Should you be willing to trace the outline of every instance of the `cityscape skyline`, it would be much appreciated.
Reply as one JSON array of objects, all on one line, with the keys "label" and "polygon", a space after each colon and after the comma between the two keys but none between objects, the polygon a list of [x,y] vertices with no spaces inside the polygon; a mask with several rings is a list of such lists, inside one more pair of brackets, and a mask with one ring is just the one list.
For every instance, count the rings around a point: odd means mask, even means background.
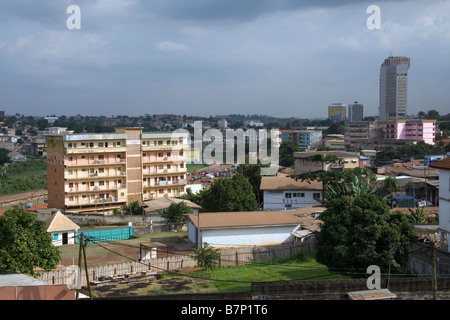
[{"label": "cityscape skyline", "polygon": [[[450,79],[450,62],[447,57],[450,51],[450,4],[445,1],[425,2],[409,0],[368,2],[346,1],[279,1],[257,0],[250,5],[236,1],[160,2],[135,0],[58,2],[44,1],[38,4],[30,0],[14,1],[5,0],[0,3],[0,59],[4,62],[0,67],[0,109],[8,114],[112,116],[116,115],[171,114],[202,116],[229,114],[258,114],[286,118],[291,117],[309,119],[326,118],[329,105],[333,103],[351,104],[354,100],[364,105],[364,116],[377,116],[379,111],[379,65],[388,56],[408,56],[412,61],[408,79],[408,114],[434,109],[445,115],[450,93],[445,89]],[[381,14],[380,29],[368,29],[368,5],[379,5]],[[80,29],[72,30],[67,27],[71,15],[66,10],[75,3],[80,9]]]}]

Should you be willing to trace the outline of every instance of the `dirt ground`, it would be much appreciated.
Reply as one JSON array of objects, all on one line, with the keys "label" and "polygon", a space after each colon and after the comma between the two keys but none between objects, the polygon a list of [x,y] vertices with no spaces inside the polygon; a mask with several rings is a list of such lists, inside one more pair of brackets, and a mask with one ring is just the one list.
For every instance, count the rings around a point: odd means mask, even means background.
[{"label": "dirt ground", "polygon": [[[89,255],[89,246],[99,246],[96,244],[89,244],[86,251],[86,257],[88,265],[93,266],[114,264],[127,262],[138,259],[138,248],[124,245],[117,244],[113,242],[103,242],[103,243],[98,244],[107,249],[104,249],[105,254],[101,256],[97,255]],[[177,244],[168,244],[168,255],[169,257],[174,255],[178,256],[181,254],[188,255],[192,253],[192,250],[185,248],[181,245]],[[74,258],[66,258],[61,260],[60,264],[64,266],[68,266],[73,264],[78,265],[78,255]]]}]

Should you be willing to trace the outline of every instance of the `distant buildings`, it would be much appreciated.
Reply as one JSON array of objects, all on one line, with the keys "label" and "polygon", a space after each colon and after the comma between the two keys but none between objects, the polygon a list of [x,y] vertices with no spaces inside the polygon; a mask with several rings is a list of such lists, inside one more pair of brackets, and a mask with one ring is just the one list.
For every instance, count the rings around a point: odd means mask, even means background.
[{"label": "distant buildings", "polygon": [[332,119],[334,121],[342,121],[346,120],[347,109],[347,105],[346,104],[338,103],[334,103],[328,106],[328,118]]},{"label": "distant buildings", "polygon": [[407,75],[410,64],[410,58],[404,57],[392,57],[392,56],[385,59],[380,69],[379,106],[379,116],[381,121],[401,119],[405,118],[407,114]]},{"label": "distant buildings", "polygon": [[281,142],[294,141],[299,147],[299,148],[307,150],[311,148],[314,148],[320,145],[322,141],[322,130],[280,130],[281,136]]},{"label": "distant buildings", "polygon": [[117,128],[115,133],[47,135],[47,170],[48,192],[48,207],[63,209],[67,212],[78,212],[97,211],[110,212],[116,208],[120,209],[133,201],[143,201],[166,196],[179,196],[185,193],[186,179],[186,155],[185,151],[188,147],[186,134],[162,133],[142,133],[142,128],[137,127]]},{"label": "distant buildings", "polygon": [[379,123],[374,121],[347,121],[345,123],[344,142],[346,150],[353,149],[355,150],[359,148],[358,142],[361,140],[370,139],[374,139],[380,136],[381,129]]},{"label": "distant buildings", "polygon": [[411,120],[393,120],[387,121],[383,123],[383,128],[384,138],[387,139],[407,140],[414,141],[423,141],[434,146],[435,142],[435,128],[436,120],[409,119]]},{"label": "distant buildings", "polygon": [[[316,151],[312,152],[294,152],[294,174],[296,175],[304,173],[323,170],[326,171],[340,171],[360,167],[360,156],[358,153],[337,151]],[[328,156],[332,156],[338,159],[335,161],[330,161]]]},{"label": "distant buildings", "polygon": [[356,101],[354,101],[354,103],[348,105],[348,116],[347,120],[351,122],[362,121],[364,117],[363,114],[363,104],[361,104]]}]

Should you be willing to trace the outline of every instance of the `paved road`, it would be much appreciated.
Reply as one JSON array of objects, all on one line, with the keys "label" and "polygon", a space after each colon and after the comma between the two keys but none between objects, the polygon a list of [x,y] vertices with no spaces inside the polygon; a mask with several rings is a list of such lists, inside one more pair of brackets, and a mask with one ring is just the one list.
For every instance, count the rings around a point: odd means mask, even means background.
[{"label": "paved road", "polygon": [[0,204],[2,204],[15,201],[26,200],[33,198],[31,197],[43,196],[47,195],[47,190],[43,189],[39,189],[41,190],[37,190],[21,193],[8,195],[0,196]]}]

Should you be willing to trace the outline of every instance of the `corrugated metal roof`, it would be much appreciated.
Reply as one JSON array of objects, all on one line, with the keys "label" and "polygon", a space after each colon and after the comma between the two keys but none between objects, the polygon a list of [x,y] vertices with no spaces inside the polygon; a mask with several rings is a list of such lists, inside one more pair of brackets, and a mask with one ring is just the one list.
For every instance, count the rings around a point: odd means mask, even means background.
[{"label": "corrugated metal roof", "polygon": [[31,286],[48,285],[48,284],[42,281],[36,279],[31,276],[26,275],[22,274],[0,274],[0,287],[26,286]]},{"label": "corrugated metal roof", "polygon": [[440,160],[429,165],[429,167],[440,169],[443,169],[450,170],[450,157],[448,157],[448,158]]},{"label": "corrugated metal roof", "polygon": [[387,289],[375,289],[371,290],[365,290],[361,291],[349,292],[347,294],[351,300],[378,300],[391,299],[395,299],[396,295],[392,293]]},{"label": "corrugated metal roof", "polygon": [[285,211],[250,211],[248,212],[223,212],[207,213],[193,214],[189,214],[188,216],[190,220],[197,228],[199,223],[201,229],[212,228],[228,228],[251,227],[278,226],[283,225],[299,225],[300,221],[297,217]]},{"label": "corrugated metal roof", "polygon": [[162,198],[150,200],[151,201],[144,201],[144,203],[147,207],[146,206],[145,211],[156,211],[167,208],[173,203],[177,204],[181,202],[185,202],[187,206],[188,206],[194,209],[201,209],[201,206],[198,205],[188,200],[175,198],[163,197]]},{"label": "corrugated metal roof", "polygon": [[299,180],[296,181],[295,179],[288,177],[274,177],[262,177],[260,187],[261,190],[318,190],[322,191],[323,187],[322,183],[318,181],[311,181],[311,182]]}]

